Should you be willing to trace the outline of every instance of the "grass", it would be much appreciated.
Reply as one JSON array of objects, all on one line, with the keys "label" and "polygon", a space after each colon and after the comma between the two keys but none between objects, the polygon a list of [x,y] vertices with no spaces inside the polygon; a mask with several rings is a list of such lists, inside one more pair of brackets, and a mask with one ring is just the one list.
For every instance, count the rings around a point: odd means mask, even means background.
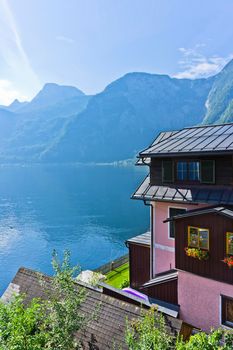
[{"label": "grass", "polygon": [[122,283],[126,280],[129,281],[129,263],[126,263],[111,271],[106,274],[107,279],[106,277],[105,283],[106,283],[116,288],[121,288]]}]

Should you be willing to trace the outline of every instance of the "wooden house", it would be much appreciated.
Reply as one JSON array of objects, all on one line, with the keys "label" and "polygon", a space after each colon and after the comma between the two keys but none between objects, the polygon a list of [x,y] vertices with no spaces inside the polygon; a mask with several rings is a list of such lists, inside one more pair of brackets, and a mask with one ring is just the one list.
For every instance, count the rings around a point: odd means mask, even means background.
[{"label": "wooden house", "polygon": [[133,199],[143,200],[145,204],[150,206],[151,228],[147,245],[142,243],[143,239],[138,237],[128,240],[130,259],[130,283],[132,287],[142,290],[149,295],[172,304],[178,304],[180,308],[180,317],[186,322],[205,330],[222,325],[233,328],[233,256],[233,214],[233,124],[201,126],[187,128],[177,131],[161,133],[150,146],[139,154],[138,165],[145,165],[149,167],[149,174],[133,195]]}]

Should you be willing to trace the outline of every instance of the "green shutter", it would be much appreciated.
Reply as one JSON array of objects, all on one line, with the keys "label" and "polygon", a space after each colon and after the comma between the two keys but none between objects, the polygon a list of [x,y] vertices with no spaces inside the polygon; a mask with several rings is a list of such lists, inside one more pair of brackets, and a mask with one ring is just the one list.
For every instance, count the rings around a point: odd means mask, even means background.
[{"label": "green shutter", "polygon": [[162,179],[163,183],[170,183],[174,181],[174,174],[173,161],[171,160],[163,160],[162,165]]},{"label": "green shutter", "polygon": [[211,184],[215,183],[215,161],[213,160],[202,160],[201,163],[201,182],[204,183]]}]

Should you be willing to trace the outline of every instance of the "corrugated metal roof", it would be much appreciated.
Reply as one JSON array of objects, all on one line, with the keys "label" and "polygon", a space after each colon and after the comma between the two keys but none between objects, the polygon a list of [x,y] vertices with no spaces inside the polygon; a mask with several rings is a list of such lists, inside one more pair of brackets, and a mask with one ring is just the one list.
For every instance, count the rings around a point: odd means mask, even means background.
[{"label": "corrugated metal roof", "polygon": [[168,218],[163,222],[166,222],[183,218],[187,217],[191,217],[201,215],[212,213],[213,213],[226,216],[232,219],[233,219],[233,208],[231,207],[215,206],[217,207],[210,207],[192,210],[190,210],[186,212],[183,214],[176,215],[170,218]]},{"label": "corrugated metal roof", "polygon": [[233,188],[229,187],[206,186],[195,186],[183,188],[172,186],[173,187],[151,185],[149,181],[149,174],[136,191],[132,196],[133,199],[136,199],[152,201],[165,201],[181,203],[202,203],[233,205]]},{"label": "corrugated metal roof", "polygon": [[229,123],[231,124],[226,124],[206,126],[200,126],[181,129],[180,131],[171,132],[171,134],[166,133],[167,137],[164,139],[158,136],[152,144],[148,148],[138,154],[140,157],[163,156],[179,154],[202,153],[224,153],[229,152],[233,153],[233,123]]},{"label": "corrugated metal roof", "polygon": [[126,241],[128,243],[133,243],[137,244],[150,246],[151,242],[151,234],[150,232],[146,232],[146,233],[141,234],[137,236],[131,238]]},{"label": "corrugated metal roof", "polygon": [[[152,143],[150,146],[151,147],[156,144],[157,144],[162,141],[163,141],[173,135],[179,131],[168,131],[166,132],[161,132]],[[150,165],[151,160],[150,157],[149,158],[145,158],[142,160],[141,158],[136,161],[135,165],[142,166],[146,165]]]},{"label": "corrugated metal roof", "polygon": [[174,270],[170,270],[160,274],[155,277],[147,282],[143,284],[143,287],[146,287],[158,284],[162,284],[161,283],[176,279],[178,279],[178,271]]}]

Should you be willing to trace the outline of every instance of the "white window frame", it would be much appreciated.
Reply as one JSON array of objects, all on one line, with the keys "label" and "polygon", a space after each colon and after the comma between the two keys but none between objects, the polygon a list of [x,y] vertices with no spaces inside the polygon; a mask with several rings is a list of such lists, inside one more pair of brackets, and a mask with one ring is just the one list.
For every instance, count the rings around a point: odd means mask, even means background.
[{"label": "white window frame", "polygon": [[[186,210],[187,213],[187,207],[179,206],[179,205],[177,206],[173,205],[175,206],[171,205],[173,206],[168,206],[168,213],[167,217],[170,217],[170,209],[182,209]],[[174,242],[175,238],[174,237],[170,237],[170,222],[168,222],[168,238],[169,240],[173,240]]]}]

